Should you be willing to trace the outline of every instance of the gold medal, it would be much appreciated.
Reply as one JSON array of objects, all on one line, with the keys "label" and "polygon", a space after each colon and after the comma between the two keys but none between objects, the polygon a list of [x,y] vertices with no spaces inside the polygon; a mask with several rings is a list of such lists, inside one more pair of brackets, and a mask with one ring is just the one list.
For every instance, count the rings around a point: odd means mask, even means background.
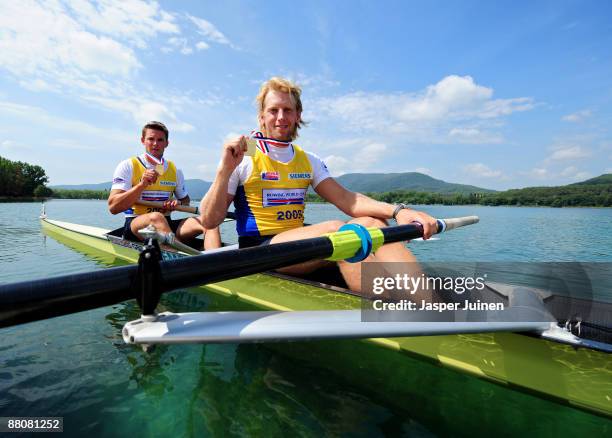
[{"label": "gold medal", "polygon": [[154,169],[155,169],[156,173],[161,176],[162,175],[165,173],[165,168],[164,164],[157,164]]},{"label": "gold medal", "polygon": [[247,138],[246,141],[247,145],[247,149],[244,153],[244,155],[249,156],[254,156],[256,152],[257,146],[257,140],[251,138]]}]

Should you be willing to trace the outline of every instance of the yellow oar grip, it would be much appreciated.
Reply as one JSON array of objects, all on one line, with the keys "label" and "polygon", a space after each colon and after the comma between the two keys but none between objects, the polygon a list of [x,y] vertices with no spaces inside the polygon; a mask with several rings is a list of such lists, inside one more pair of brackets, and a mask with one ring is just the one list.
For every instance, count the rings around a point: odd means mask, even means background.
[{"label": "yellow oar grip", "polygon": [[[358,234],[354,231],[349,230],[332,233],[323,234],[330,239],[334,248],[334,253],[326,260],[335,261],[339,261],[348,259],[353,257],[362,246],[362,241]],[[375,227],[367,228],[372,240],[372,248],[371,253],[375,253],[384,243],[384,236],[381,230]]]}]

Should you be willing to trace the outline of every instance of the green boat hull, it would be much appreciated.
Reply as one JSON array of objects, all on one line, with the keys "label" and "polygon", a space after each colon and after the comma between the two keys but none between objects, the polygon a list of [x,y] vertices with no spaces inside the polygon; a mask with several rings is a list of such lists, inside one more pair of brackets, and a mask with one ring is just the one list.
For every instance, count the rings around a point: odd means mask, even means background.
[{"label": "green boat hull", "polygon": [[[469,430],[486,429],[480,417],[485,409],[492,420],[506,421],[507,432],[514,430],[518,433],[534,427],[533,420],[523,413],[530,411],[554,415],[562,433],[575,432],[612,433],[612,354],[583,348],[579,349],[531,336],[512,333],[492,333],[490,334],[415,337],[407,338],[330,341],[271,344],[278,351],[328,368],[348,382],[359,385],[385,401],[417,413],[428,423],[442,428],[441,417],[462,418]],[[206,310],[311,310],[360,308],[360,303],[357,297],[302,282],[293,281],[273,275],[258,274],[202,286],[196,289],[206,293]],[[104,263],[136,262],[138,250],[111,243],[105,236],[107,230],[42,219],[43,232],[59,241]]]}]

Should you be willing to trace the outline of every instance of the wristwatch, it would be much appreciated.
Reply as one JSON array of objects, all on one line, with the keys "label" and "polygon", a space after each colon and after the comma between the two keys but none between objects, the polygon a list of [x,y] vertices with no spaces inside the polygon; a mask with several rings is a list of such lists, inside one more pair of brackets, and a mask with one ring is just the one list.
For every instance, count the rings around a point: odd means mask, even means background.
[{"label": "wristwatch", "polygon": [[397,219],[396,217],[400,210],[409,208],[408,206],[402,203],[398,203],[400,204],[397,204],[393,212],[392,217],[393,219],[397,221]]}]

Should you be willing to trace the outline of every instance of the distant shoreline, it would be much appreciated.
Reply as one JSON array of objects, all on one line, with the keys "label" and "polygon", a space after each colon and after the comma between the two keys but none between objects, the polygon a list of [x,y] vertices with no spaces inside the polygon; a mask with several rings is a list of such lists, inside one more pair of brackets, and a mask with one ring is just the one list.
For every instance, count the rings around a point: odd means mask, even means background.
[{"label": "distant shoreline", "polygon": [[[474,203],[475,204],[467,204],[459,203],[455,204],[449,203],[432,203],[428,204],[412,203],[409,205],[420,206],[427,206],[431,205],[440,206],[459,206],[498,207],[527,208],[566,208],[576,209],[589,208],[608,209],[612,207],[606,206],[565,206],[537,205],[490,205]],[[65,198],[49,197],[45,198],[27,197],[0,197],[0,203],[19,203],[23,202],[40,203],[49,202],[55,200],[93,200],[102,201],[106,199],[94,198]],[[310,200],[305,202],[308,204],[329,204],[329,202],[322,200]],[[200,200],[192,200],[193,205],[199,204]]]},{"label": "distant shoreline", "polygon": [[9,203],[30,202],[44,202],[44,201],[49,198],[41,197],[0,197],[0,203]]}]

